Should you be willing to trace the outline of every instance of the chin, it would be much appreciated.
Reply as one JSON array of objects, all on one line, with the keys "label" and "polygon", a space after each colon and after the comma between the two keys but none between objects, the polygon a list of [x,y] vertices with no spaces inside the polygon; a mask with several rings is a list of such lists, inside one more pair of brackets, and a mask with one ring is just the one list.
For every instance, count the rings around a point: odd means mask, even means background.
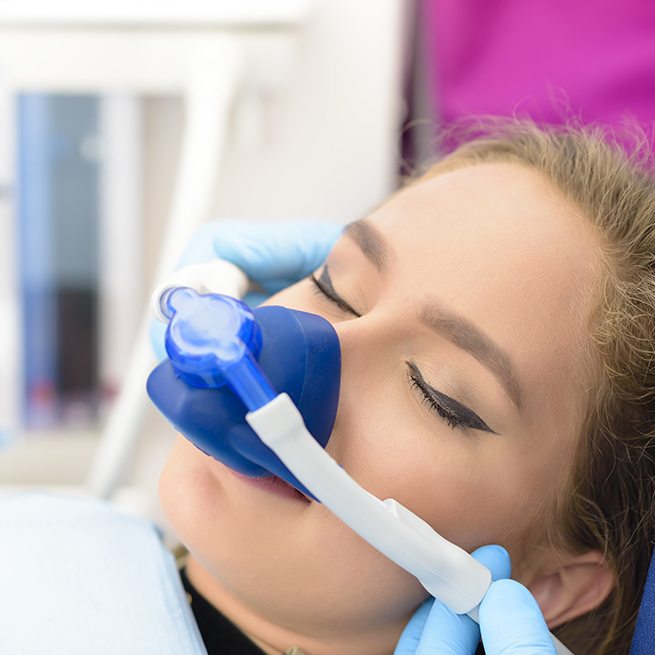
[{"label": "chin", "polygon": [[172,449],[161,476],[159,488],[162,506],[175,533],[197,561],[221,589],[259,615],[279,625],[292,625],[299,619],[317,633],[328,626],[340,625],[344,630],[355,630],[362,622],[397,621],[421,601],[425,594],[416,581],[371,548],[322,506],[313,503],[309,506],[272,495],[246,484],[223,466],[205,455],[181,436]]},{"label": "chin", "polygon": [[206,455],[180,435],[171,450],[159,480],[159,494],[163,510],[178,538],[198,560],[218,578],[229,577],[241,568],[253,570],[265,567],[267,550],[276,548],[281,526],[291,529],[289,516],[276,503],[276,498],[260,497],[262,492],[245,487],[225,466]]},{"label": "chin", "polygon": [[159,494],[163,510],[178,538],[187,546],[199,536],[206,532],[208,524],[213,523],[214,515],[218,514],[224,493],[218,481],[206,464],[207,457],[185,438],[178,436],[169,454],[159,480]]}]

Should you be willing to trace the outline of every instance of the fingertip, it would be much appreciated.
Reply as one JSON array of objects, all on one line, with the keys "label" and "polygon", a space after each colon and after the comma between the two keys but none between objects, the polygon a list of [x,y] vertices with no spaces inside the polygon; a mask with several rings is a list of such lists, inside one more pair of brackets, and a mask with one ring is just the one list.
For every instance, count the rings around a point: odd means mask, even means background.
[{"label": "fingertip", "polygon": [[468,615],[458,615],[453,612],[441,602],[436,601],[431,608],[425,627],[421,643],[424,653],[447,653],[451,655],[467,655],[474,652],[480,638],[479,626]]},{"label": "fingertip", "polygon": [[267,294],[254,292],[249,292],[244,298],[243,300],[251,309],[259,306],[268,299],[269,296]]},{"label": "fingertip", "polygon": [[423,633],[425,625],[434,602],[434,598],[427,598],[414,613],[403,630],[402,634],[395,651],[393,655],[415,655]]},{"label": "fingertip", "polygon": [[167,357],[167,354],[165,348],[165,335],[167,326],[159,321],[153,319],[150,324],[149,333],[151,346],[158,361],[161,361]]},{"label": "fingertip", "polygon": [[487,652],[505,652],[510,653],[519,645],[524,648],[529,645],[531,653],[542,655],[556,655],[552,639],[539,605],[528,589],[518,582],[510,579],[502,579],[492,583],[480,606],[480,623],[483,642]]},{"label": "fingertip", "polygon": [[321,240],[331,247],[342,235],[344,230],[344,226],[337,223],[325,222],[317,223],[317,228],[320,233]]},{"label": "fingertip", "polygon": [[492,580],[499,580],[505,578],[509,578],[511,574],[511,561],[507,550],[503,547],[496,544],[481,547],[472,553],[472,556],[489,569],[492,575]]},{"label": "fingertip", "polygon": [[215,244],[216,236],[221,233],[220,228],[214,221],[201,226],[193,235],[190,240],[186,245],[182,254],[176,264],[176,270],[190,265],[205,263],[212,260],[216,257],[215,248]]},{"label": "fingertip", "polygon": [[252,252],[262,240],[267,241],[255,228],[250,221],[225,220],[214,222],[211,232],[207,233],[213,256],[227,260],[247,272],[250,276],[254,276],[253,269],[265,268],[268,264],[270,257],[265,256],[263,262],[260,252]]},{"label": "fingertip", "polygon": [[410,621],[412,621],[415,619],[424,623],[427,619],[434,604],[435,600],[433,597],[429,597],[423,602],[415,612]]},{"label": "fingertip", "polygon": [[483,602],[490,604],[502,604],[510,601],[513,606],[527,612],[535,612],[541,615],[541,611],[536,600],[527,588],[522,584],[515,580],[509,579],[500,579],[491,584]]}]

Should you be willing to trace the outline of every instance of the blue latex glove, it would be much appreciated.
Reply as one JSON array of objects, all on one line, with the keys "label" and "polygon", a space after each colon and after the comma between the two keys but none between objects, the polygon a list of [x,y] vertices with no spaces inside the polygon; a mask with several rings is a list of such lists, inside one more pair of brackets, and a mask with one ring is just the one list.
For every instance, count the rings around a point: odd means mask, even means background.
[{"label": "blue latex glove", "polygon": [[[178,264],[178,269],[188,265],[204,263],[216,258],[224,259],[234,264],[244,271],[249,278],[261,288],[261,292],[249,293],[244,300],[253,308],[269,296],[297,282],[308,275],[322,264],[332,247],[343,231],[343,226],[333,223],[302,221],[263,221],[230,219],[212,221],[202,226],[191,240]],[[151,327],[151,341],[156,354],[160,360],[166,356],[164,345],[165,326],[154,320]]]},{"label": "blue latex glove", "polygon": [[453,613],[442,603],[431,599],[422,604],[408,623],[393,655],[474,655],[481,637],[487,655],[517,655],[527,653],[531,655],[555,655],[556,651],[542,614],[536,601],[527,589],[518,582],[507,579],[510,574],[510,561],[507,552],[501,546],[485,546],[475,551],[472,555],[490,569],[494,581],[480,606],[480,626],[467,616],[460,616]]}]

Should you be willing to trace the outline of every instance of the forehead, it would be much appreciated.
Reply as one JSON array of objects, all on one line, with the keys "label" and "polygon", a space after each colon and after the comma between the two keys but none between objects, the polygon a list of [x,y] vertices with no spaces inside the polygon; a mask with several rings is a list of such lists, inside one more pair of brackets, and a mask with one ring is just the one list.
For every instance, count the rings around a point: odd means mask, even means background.
[{"label": "forehead", "polygon": [[[560,389],[580,381],[581,345],[586,342],[586,321],[599,277],[599,245],[591,225],[537,173],[515,164],[491,163],[461,168],[421,182],[398,193],[369,217],[387,238],[394,254],[390,261],[389,280],[399,294],[410,288],[417,301],[432,298],[477,324],[509,353],[528,397],[534,396],[529,389],[550,380]],[[547,402],[548,392],[540,394],[541,402]]]}]

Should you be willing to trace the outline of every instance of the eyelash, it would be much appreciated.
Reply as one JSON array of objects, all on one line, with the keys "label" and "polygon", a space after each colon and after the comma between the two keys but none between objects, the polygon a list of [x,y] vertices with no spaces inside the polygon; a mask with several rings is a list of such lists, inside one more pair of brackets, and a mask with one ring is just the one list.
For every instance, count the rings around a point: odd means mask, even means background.
[{"label": "eyelash", "polygon": [[433,411],[435,411],[441,418],[445,420],[450,428],[454,430],[459,427],[471,427],[463,420],[437,402],[433,395],[426,389],[420,379],[409,373],[410,386],[420,391],[423,399]]},{"label": "eyelash", "polygon": [[[469,409],[430,386],[424,379],[420,371],[414,362],[406,361],[409,371],[408,375],[411,385],[420,390],[425,400],[443,419],[447,421],[449,426],[454,429],[458,427],[468,434],[467,429],[477,430],[494,434],[499,434],[487,425],[480,417]],[[439,397],[444,398],[451,402],[440,402]]]},{"label": "eyelash", "polygon": [[360,317],[361,315],[350,307],[344,300],[330,292],[330,291],[320,280],[316,278],[314,274],[310,274],[309,278],[313,284],[315,293],[325,298],[340,309],[356,317]]},{"label": "eyelash", "polygon": [[[445,421],[451,429],[461,428],[463,431],[467,428],[478,428],[479,426],[472,424],[471,421],[461,417],[448,408],[438,402],[426,387],[425,382],[416,374],[411,371],[417,367],[409,362],[407,362],[409,370],[408,377],[411,387],[419,391],[424,402]],[[355,312],[340,298],[335,296],[327,289],[323,283],[312,274],[309,278],[313,284],[315,293],[323,297],[343,311],[345,311],[358,317],[360,316]]]}]

